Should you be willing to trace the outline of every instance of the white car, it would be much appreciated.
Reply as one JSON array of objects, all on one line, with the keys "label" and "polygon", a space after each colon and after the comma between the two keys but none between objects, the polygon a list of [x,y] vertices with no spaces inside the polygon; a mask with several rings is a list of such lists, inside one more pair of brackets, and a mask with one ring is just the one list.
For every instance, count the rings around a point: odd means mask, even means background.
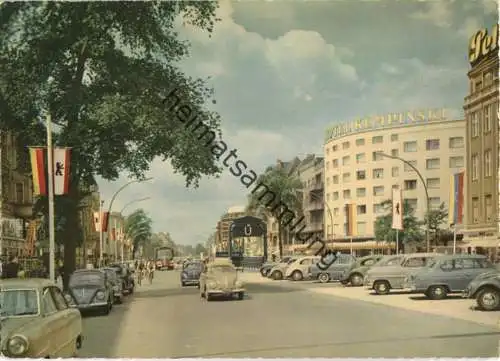
[{"label": "white car", "polygon": [[309,277],[309,268],[313,265],[317,263],[321,260],[321,256],[304,256],[299,258],[288,266],[285,272],[285,279],[291,279],[294,281],[300,281],[305,279]]}]

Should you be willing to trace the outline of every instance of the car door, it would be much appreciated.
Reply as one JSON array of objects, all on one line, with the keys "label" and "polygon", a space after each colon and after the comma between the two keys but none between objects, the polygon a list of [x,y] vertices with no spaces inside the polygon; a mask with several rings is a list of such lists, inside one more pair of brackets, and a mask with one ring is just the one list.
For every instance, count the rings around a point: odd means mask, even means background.
[{"label": "car door", "polygon": [[62,345],[67,342],[67,335],[65,335],[64,322],[63,318],[59,317],[60,315],[51,291],[51,287],[46,287],[43,289],[41,298],[44,317],[46,324],[46,329],[44,332],[43,337],[47,337],[48,341],[48,353],[44,356],[57,357],[61,357],[64,356],[60,354],[61,346]]},{"label": "car door", "polygon": [[72,346],[76,344],[76,339],[79,334],[79,324],[81,319],[79,313],[72,309],[70,309],[61,291],[58,287],[51,287],[52,296],[56,306],[60,315],[63,332],[65,336],[65,343],[66,341],[65,349],[70,352],[65,352],[63,357],[72,357]]},{"label": "car door", "polygon": [[454,269],[453,273],[454,273],[452,289],[454,291],[460,291],[464,290],[471,281],[475,278],[478,273],[478,271],[476,267],[473,259],[467,258],[454,259]]},{"label": "car door", "polygon": [[329,273],[330,277],[331,280],[336,281],[340,279],[350,263],[351,263],[351,259],[350,256],[343,255],[339,255],[336,259],[330,266],[327,271]]}]

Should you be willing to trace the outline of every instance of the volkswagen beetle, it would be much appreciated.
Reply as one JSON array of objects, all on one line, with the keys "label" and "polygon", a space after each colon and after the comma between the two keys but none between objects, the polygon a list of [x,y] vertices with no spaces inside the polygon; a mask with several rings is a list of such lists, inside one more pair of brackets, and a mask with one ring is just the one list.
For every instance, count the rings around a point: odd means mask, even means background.
[{"label": "volkswagen beetle", "polygon": [[114,298],[112,286],[103,270],[93,270],[77,270],[70,276],[69,289],[65,296],[68,303],[71,307],[77,308],[81,311],[89,311],[96,310],[108,315],[112,308]]},{"label": "volkswagen beetle", "polygon": [[230,260],[216,260],[205,265],[200,277],[200,296],[210,302],[215,297],[232,297],[237,296],[238,300],[243,300],[245,292],[242,281],[238,280],[237,270]]}]

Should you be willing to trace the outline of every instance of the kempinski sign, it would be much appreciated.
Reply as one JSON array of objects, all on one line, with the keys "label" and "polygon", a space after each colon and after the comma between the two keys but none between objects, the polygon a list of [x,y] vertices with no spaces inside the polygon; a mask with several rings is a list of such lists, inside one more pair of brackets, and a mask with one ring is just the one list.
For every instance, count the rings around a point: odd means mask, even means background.
[{"label": "kempinski sign", "polygon": [[337,138],[350,134],[366,131],[401,126],[406,126],[419,124],[436,121],[447,120],[445,113],[447,109],[428,109],[426,110],[412,111],[393,113],[368,117],[354,120],[330,127],[326,131],[325,138],[325,142]]}]

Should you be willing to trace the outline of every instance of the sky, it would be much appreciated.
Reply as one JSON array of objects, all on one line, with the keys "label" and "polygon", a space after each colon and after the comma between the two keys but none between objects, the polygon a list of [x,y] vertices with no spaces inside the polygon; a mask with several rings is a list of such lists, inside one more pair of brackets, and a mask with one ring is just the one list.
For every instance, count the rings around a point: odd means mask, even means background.
[{"label": "sky", "polygon": [[[467,92],[467,54],[468,40],[475,31],[484,28],[490,29],[499,20],[496,1],[470,0],[444,1],[305,1],[267,1],[221,2],[218,11],[219,22],[211,38],[204,31],[184,25],[181,19],[177,20],[179,35],[191,43],[190,55],[178,65],[192,77],[209,78],[209,84],[215,89],[216,105],[209,105],[222,116],[222,140],[238,150],[238,158],[243,160],[258,173],[278,160],[286,160],[311,154],[322,155],[324,132],[327,127],[363,116],[430,108],[449,108],[451,116],[463,118],[462,104]],[[177,244],[193,244],[206,241],[215,228],[220,216],[233,206],[245,206],[247,190],[225,167],[221,178],[203,178],[198,189],[186,188],[184,177],[175,174],[169,162],[153,161],[149,175],[153,180],[128,186],[116,198],[112,210],[118,211],[129,202],[146,197],[151,199],[132,204],[123,211],[125,215],[137,208],[143,208],[152,218],[154,232],[169,232]],[[106,208],[112,195],[128,180],[125,174],[118,181],[110,182],[97,179]]]}]

